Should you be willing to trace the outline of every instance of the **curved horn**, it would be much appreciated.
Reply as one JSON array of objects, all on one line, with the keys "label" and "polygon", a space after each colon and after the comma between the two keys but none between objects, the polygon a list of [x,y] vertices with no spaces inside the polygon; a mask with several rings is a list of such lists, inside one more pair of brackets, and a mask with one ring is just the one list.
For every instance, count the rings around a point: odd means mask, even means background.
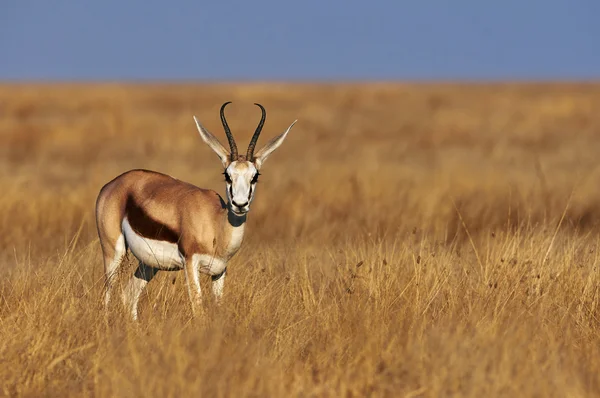
[{"label": "curved horn", "polygon": [[266,112],[264,107],[258,103],[254,104],[261,108],[262,114],[261,119],[255,131],[248,147],[247,154],[247,160],[252,161],[253,159],[255,146],[262,130],[266,117]]},{"label": "curved horn", "polygon": [[233,136],[228,125],[224,114],[224,110],[227,105],[231,103],[231,100],[223,104],[220,109],[220,115],[222,124],[229,142],[231,153],[231,160],[233,161],[237,160],[238,156],[238,152],[236,144]]}]

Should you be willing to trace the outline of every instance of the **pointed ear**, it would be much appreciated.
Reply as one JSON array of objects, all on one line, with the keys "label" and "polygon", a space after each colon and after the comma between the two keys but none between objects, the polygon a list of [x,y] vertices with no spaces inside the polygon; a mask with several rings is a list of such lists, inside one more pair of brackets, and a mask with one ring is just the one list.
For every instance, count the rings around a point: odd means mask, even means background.
[{"label": "pointed ear", "polygon": [[230,163],[230,154],[222,145],[214,135],[201,125],[197,118],[194,115],[193,117],[200,135],[204,141],[218,156],[220,158],[224,168],[228,167]]},{"label": "pointed ear", "polygon": [[283,142],[291,129],[297,121],[296,119],[287,129],[285,132],[276,137],[272,139],[267,143],[256,153],[255,158],[255,162],[257,169],[261,169],[260,168],[270,154],[280,146]]}]

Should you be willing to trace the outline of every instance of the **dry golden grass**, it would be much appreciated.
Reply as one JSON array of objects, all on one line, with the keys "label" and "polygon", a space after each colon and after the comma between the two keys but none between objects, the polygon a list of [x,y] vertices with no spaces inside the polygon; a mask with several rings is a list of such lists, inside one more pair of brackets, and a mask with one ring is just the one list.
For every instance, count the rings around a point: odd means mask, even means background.
[{"label": "dry golden grass", "polygon": [[[411,85],[393,84],[347,85],[225,84],[221,85],[121,85],[0,85],[0,278],[0,394],[7,396],[258,396],[262,397],[309,396],[477,397],[488,396],[590,397],[600,395],[600,224],[599,154],[600,148],[600,84]],[[93,215],[95,198],[103,184],[129,168],[151,168],[223,193],[220,163],[196,133],[192,113],[224,141],[217,108],[226,100],[234,101],[227,114],[240,146],[245,148],[260,114],[252,102],[263,102],[269,114],[259,146],[298,117],[299,121],[282,147],[266,163],[250,217],[244,246],[230,264],[223,307],[217,309],[206,292],[206,318],[192,319],[181,273],[160,273],[149,285],[140,305],[140,324],[130,323],[116,305],[105,324],[101,306],[103,271]]]}]

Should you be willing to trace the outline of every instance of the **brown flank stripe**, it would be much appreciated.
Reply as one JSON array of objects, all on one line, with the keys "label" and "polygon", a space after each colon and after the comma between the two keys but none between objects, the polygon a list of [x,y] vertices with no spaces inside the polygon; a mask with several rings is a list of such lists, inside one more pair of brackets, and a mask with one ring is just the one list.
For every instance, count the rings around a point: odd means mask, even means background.
[{"label": "brown flank stripe", "polygon": [[129,195],[126,202],[125,210],[128,221],[134,231],[138,234],[146,238],[178,244],[179,238],[178,234],[167,226],[153,219],[147,214],[144,211],[135,200],[133,196]]}]

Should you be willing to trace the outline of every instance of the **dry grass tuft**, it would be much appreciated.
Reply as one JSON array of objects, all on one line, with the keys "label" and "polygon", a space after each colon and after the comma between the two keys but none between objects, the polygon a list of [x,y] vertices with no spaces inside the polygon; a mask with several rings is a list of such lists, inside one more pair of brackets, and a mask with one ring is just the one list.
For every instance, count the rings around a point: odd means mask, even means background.
[{"label": "dry grass tuft", "polygon": [[[0,261],[4,271],[0,284],[0,394],[7,396],[464,396],[596,396],[600,395],[599,252],[600,197],[597,162],[600,151],[600,85],[383,85],[220,85],[196,86],[126,85],[0,86]],[[191,115],[196,114],[207,127],[223,138],[217,109],[226,99],[235,101],[227,113],[240,146],[245,148],[259,116],[253,102],[262,102],[269,112],[262,143],[298,118],[294,131],[266,165],[250,217],[247,239],[231,265],[221,309],[208,298],[205,319],[192,319],[181,273],[159,273],[141,301],[139,325],[127,321],[116,305],[106,321],[101,310],[103,272],[93,216],[94,201],[101,185],[129,168],[150,168],[223,192],[219,161],[197,136]]]}]

